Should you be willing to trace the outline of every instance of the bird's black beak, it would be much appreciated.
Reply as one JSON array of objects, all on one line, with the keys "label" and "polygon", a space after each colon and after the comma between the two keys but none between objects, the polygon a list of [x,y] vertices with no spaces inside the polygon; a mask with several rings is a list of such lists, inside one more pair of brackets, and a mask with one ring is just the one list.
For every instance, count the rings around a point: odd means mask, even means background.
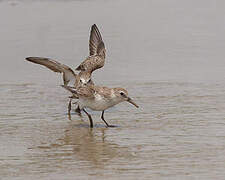
[{"label": "bird's black beak", "polygon": [[129,96],[127,100],[127,101],[132,104],[136,107],[139,108],[139,107]]}]

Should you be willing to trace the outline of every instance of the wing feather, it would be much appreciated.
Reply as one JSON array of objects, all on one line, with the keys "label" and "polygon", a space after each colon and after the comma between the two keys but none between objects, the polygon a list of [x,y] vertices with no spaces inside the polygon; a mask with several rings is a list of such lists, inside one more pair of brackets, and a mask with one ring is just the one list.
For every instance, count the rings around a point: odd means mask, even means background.
[{"label": "wing feather", "polygon": [[92,25],[90,34],[89,45],[90,56],[81,63],[76,69],[76,70],[83,71],[89,71],[93,72],[95,70],[100,68],[104,66],[105,59],[105,55],[106,49],[105,51],[105,46],[100,33],[95,23],[94,25]]},{"label": "wing feather", "polygon": [[72,69],[66,65],[60,63],[56,61],[49,58],[39,57],[27,57],[26,60],[34,63],[42,65],[55,72],[62,73],[63,73],[63,80],[65,85],[67,85],[70,81],[74,81],[75,83],[76,75]]},{"label": "wing feather", "polygon": [[89,99],[94,98],[94,89],[91,88],[91,86],[87,87],[74,88],[74,87],[63,85],[61,85],[62,87],[71,92],[71,93],[79,98],[80,97]]},{"label": "wing feather", "polygon": [[103,43],[104,46],[104,44],[102,38],[97,26],[96,25],[95,23],[94,25],[92,25],[90,34],[89,45],[90,56],[95,55],[99,54],[98,53],[99,44]]}]

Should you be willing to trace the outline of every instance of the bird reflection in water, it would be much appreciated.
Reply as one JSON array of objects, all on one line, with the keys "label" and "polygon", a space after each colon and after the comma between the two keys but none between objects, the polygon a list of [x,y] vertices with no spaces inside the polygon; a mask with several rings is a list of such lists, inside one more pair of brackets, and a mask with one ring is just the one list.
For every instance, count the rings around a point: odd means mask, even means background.
[{"label": "bird reflection in water", "polygon": [[[68,168],[74,171],[88,171],[91,167],[93,171],[99,169],[107,169],[112,167],[112,162],[121,161],[121,160],[129,161],[133,159],[134,157],[132,153],[127,146],[117,144],[113,138],[115,131],[119,131],[119,128],[115,129],[104,128],[104,125],[94,128],[95,129],[89,128],[88,124],[84,125],[83,123],[79,124],[75,124],[72,120],[67,125],[63,127],[64,134],[57,133],[58,130],[54,131],[50,131],[39,139],[43,142],[40,142],[42,146],[36,146],[29,149],[36,150],[37,154],[32,156],[35,165],[41,163],[43,167],[47,168],[44,170],[47,171],[53,167],[58,167],[62,170]],[[61,127],[56,127],[57,129]]]},{"label": "bird reflection in water", "polygon": [[[70,129],[66,130],[65,132],[65,136],[62,140],[64,141],[64,146],[68,146],[68,145],[72,146],[75,158],[77,158],[81,161],[88,161],[92,163],[92,165],[96,166],[100,166],[104,165],[109,161],[112,159],[117,158],[123,154],[123,151],[121,151],[121,148],[118,144],[112,143],[107,140],[107,128],[100,128],[90,129],[88,124],[86,128],[82,127],[74,126],[70,126]],[[124,152],[125,155],[128,152]],[[124,151],[125,149],[126,148],[122,148]]]}]

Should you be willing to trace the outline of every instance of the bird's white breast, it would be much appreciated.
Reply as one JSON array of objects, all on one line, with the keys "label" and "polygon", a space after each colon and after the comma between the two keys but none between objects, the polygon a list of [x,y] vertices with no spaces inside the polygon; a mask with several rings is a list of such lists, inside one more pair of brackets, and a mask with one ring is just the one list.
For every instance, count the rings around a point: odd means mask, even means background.
[{"label": "bird's white breast", "polygon": [[110,97],[112,96],[105,98],[107,97],[102,96],[98,94],[94,94],[95,99],[88,99],[80,98],[79,100],[79,104],[81,108],[84,107],[86,107],[96,111],[101,111],[109,108],[110,107],[111,107],[118,103],[119,102],[114,101],[114,98]]}]

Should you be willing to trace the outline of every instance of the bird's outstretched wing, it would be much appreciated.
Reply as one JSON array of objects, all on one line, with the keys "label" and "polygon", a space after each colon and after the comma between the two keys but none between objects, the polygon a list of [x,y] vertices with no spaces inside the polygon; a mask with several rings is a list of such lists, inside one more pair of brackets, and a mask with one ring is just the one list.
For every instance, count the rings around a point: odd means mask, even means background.
[{"label": "bird's outstretched wing", "polygon": [[54,60],[48,58],[40,57],[27,57],[26,60],[34,63],[42,65],[46,67],[55,72],[62,73],[63,73],[63,77],[64,85],[66,85],[71,81],[75,82],[76,78],[76,75],[73,70],[69,67]]},{"label": "bird's outstretched wing", "polygon": [[95,23],[91,28],[91,30],[89,42],[89,54],[90,56],[95,55],[99,55],[103,57],[105,56],[105,51],[104,53],[105,47],[105,46],[100,33]]},{"label": "bird's outstretched wing", "polygon": [[106,49],[105,51],[105,46],[100,33],[95,23],[94,25],[92,25],[90,34],[89,45],[89,54],[90,56],[79,65],[76,69],[76,70],[81,71],[89,71],[93,72],[95,70],[100,68],[104,66],[105,60],[105,55]]}]

